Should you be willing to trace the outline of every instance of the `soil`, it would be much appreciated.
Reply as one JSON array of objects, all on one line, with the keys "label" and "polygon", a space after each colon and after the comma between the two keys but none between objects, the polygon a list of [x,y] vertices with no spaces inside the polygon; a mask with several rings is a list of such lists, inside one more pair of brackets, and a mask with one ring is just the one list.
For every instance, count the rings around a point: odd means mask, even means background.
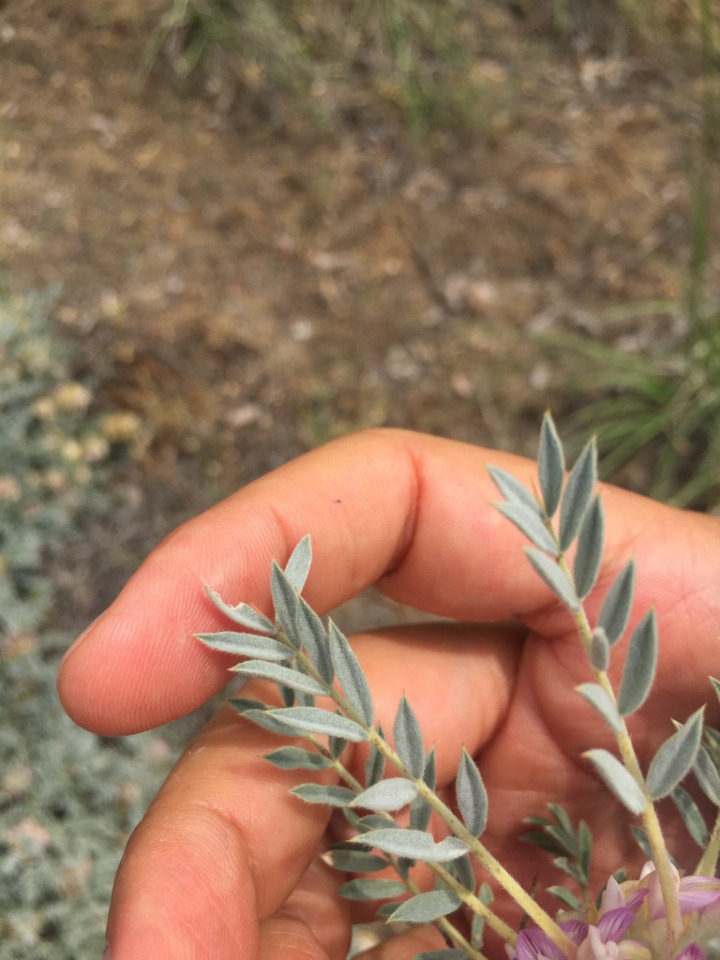
[{"label": "soil", "polygon": [[471,126],[412,132],[396,107],[357,97],[355,105],[340,104],[322,125],[288,101],[263,115],[250,91],[216,82],[178,88],[160,58],[148,77],[140,74],[148,33],[147,11],[130,0],[61,2],[21,0],[0,4],[0,99],[2,170],[0,265],[13,289],[63,285],[53,319],[78,345],[83,365],[105,377],[98,404],[139,414],[146,439],[143,458],[127,472],[117,518],[101,531],[116,560],[97,563],[97,545],[90,544],[75,583],[75,607],[96,608],[117,588],[117,567],[125,574],[163,533],[219,496],[333,436],[367,426],[397,425],[528,453],[534,449],[539,414],[549,405],[561,416],[592,383],[592,372],[548,344],[546,335],[570,330],[639,350],[649,339],[679,334],[683,318],[659,301],[681,301],[690,258],[690,170],[700,140],[702,76],[695,58],[665,34],[638,39],[618,30],[561,41],[523,16],[523,5],[479,4],[474,25],[484,40],[477,67],[480,94]]}]

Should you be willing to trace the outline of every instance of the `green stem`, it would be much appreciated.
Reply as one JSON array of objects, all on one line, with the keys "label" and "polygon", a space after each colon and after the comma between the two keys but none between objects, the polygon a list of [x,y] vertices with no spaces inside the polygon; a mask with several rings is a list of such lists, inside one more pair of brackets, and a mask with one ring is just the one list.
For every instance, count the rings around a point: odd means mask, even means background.
[{"label": "green stem", "polygon": [[[624,717],[617,710],[620,728],[615,734],[617,744],[624,766],[633,777],[643,794],[645,805],[641,815],[659,882],[667,917],[667,926],[670,942],[674,943],[684,930],[675,878],[654,802],[648,790]],[[589,656],[592,640],[592,629],[582,604],[580,610],[573,615],[580,638]],[[617,701],[607,673],[592,666],[595,679],[616,707]],[[560,553],[557,559],[558,564],[572,584],[572,574],[564,554]]]}]

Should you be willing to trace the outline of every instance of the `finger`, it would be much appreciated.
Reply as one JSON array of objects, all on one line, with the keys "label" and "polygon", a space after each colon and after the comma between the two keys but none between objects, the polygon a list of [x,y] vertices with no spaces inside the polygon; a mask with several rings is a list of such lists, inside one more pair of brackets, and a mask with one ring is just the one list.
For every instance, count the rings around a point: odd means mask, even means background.
[{"label": "finger", "polygon": [[[348,906],[334,894],[344,877],[313,861],[321,847],[329,815],[328,807],[304,804],[289,793],[291,786],[317,775],[275,769],[262,756],[278,745],[278,739],[227,708],[201,734],[179,762],[132,837],[117,876],[108,928],[112,960],[176,957],[253,958],[285,936],[312,957],[315,949],[335,958],[348,929]],[[423,728],[429,731],[441,759],[441,779],[450,780],[455,773],[446,758],[459,755],[463,741],[472,752],[490,735],[511,694],[514,638],[508,632],[435,624],[412,635],[409,628],[353,638],[376,695],[379,720],[392,719],[402,690],[410,695]],[[454,710],[439,710],[438,649],[442,643],[445,653],[442,664],[443,686]],[[470,717],[479,698],[493,705],[483,718],[458,729],[458,717]],[[267,685],[249,684],[248,696],[259,686],[267,693]],[[362,762],[347,760],[356,771]]]},{"label": "finger", "polygon": [[258,924],[280,908],[307,870],[318,849],[328,818],[328,808],[301,803],[288,790],[299,778],[293,773],[276,770],[262,756],[277,745],[277,739],[227,708],[208,726],[179,762],[131,838],[115,881],[107,934],[112,960],[163,960],[177,957],[230,959],[258,956],[261,934]]},{"label": "finger", "polygon": [[[113,604],[69,652],[60,671],[59,688],[66,709],[78,723],[107,734],[128,733],[175,718],[202,703],[225,682],[225,658],[201,646],[192,634],[219,628],[223,622],[203,592],[205,581],[230,602],[246,600],[269,612],[268,569],[272,557],[284,562],[292,546],[307,532],[313,537],[315,560],[307,590],[308,600],[324,612],[376,581],[393,598],[440,615],[469,620],[497,620],[552,611],[557,624],[557,604],[521,555],[522,538],[492,506],[498,497],[485,468],[489,460],[531,484],[536,470],[528,461],[450,441],[401,431],[370,431],[336,441],[273,472],[177,530],[150,556]],[[708,576],[691,585],[688,580],[698,573],[698,561],[687,559],[690,545],[715,570],[720,556],[717,521],[680,513],[610,487],[604,490],[609,516],[606,572],[617,569],[633,548],[641,564],[640,593],[651,593],[654,586],[667,590],[669,607],[692,590],[711,590],[698,617],[718,626],[720,602]]]}]

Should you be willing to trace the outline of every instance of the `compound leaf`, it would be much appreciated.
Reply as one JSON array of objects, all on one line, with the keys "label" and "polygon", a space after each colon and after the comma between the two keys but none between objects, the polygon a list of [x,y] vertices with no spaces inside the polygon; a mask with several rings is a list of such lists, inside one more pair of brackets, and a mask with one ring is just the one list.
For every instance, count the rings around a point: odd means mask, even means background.
[{"label": "compound leaf", "polygon": [[296,611],[298,604],[298,595],[294,587],[278,564],[273,560],[271,572],[271,591],[277,620],[290,644],[298,650],[301,644],[298,636],[296,622]]},{"label": "compound leaf", "polygon": [[323,804],[335,807],[346,807],[353,800],[355,795],[352,790],[339,786],[332,786],[310,783],[299,785],[291,790],[293,794],[306,802],[313,804]]},{"label": "compound leaf", "polygon": [[436,844],[431,835],[422,831],[398,828],[385,829],[381,828],[357,836],[353,841],[375,848],[392,855],[429,862],[448,862],[465,855],[468,851],[467,845],[456,837],[449,837]]},{"label": "compound leaf", "polygon": [[577,612],[580,608],[580,603],[568,578],[552,559],[545,552],[533,547],[527,547],[525,552],[532,566],[559,600],[572,612]]},{"label": "compound leaf", "polygon": [[520,481],[504,469],[488,465],[487,469],[493,482],[501,494],[510,502],[521,503],[536,513],[538,517],[542,517],[542,509],[533,495]]},{"label": "compound leaf", "polygon": [[298,602],[296,610],[296,626],[298,639],[304,649],[323,680],[330,685],[333,681],[334,673],[326,631],[321,619],[302,597],[298,597]]},{"label": "compound leaf", "polygon": [[291,770],[300,769],[324,769],[332,766],[332,761],[328,758],[319,753],[297,747],[290,746],[277,749],[265,755],[265,759],[278,768]]},{"label": "compound leaf", "polygon": [[558,548],[553,537],[537,513],[523,503],[507,501],[497,505],[497,509],[512,523],[538,548],[554,556],[558,554]]},{"label": "compound leaf", "polygon": [[254,608],[244,602],[234,606],[228,604],[213,590],[205,584],[206,593],[216,607],[226,616],[234,622],[253,630],[270,635],[275,634],[275,626],[272,621]]},{"label": "compound leaf", "polygon": [[578,537],[576,553],[573,566],[573,576],[578,596],[583,599],[589,594],[596,583],[601,563],[604,544],[604,511],[600,496],[596,495],[593,499],[583,520]]}]

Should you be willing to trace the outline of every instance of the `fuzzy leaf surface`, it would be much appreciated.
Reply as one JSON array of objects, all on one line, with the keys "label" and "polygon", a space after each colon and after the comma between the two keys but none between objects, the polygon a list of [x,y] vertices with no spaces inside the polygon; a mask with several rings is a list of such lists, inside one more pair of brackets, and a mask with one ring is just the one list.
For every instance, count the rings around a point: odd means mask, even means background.
[{"label": "fuzzy leaf surface", "polygon": [[563,551],[568,549],[577,534],[594,491],[597,480],[597,450],[595,441],[591,440],[582,451],[571,471],[566,484],[560,507],[559,543]]},{"label": "fuzzy leaf surface", "polygon": [[597,669],[603,671],[607,671],[610,661],[610,644],[607,635],[602,627],[596,627],[591,634],[590,652],[589,656],[591,665]]},{"label": "fuzzy leaf surface", "polygon": [[538,456],[538,468],[540,485],[546,514],[549,518],[553,516],[560,502],[565,472],[565,460],[563,448],[552,417],[548,411],[543,418],[540,437]]},{"label": "fuzzy leaf surface", "polygon": [[417,788],[412,782],[400,777],[394,777],[389,779],[382,780],[367,789],[353,799],[351,806],[369,809],[382,812],[399,810],[414,800],[418,793]]},{"label": "fuzzy leaf surface", "polygon": [[347,807],[355,795],[350,789],[339,786],[332,786],[310,783],[299,785],[291,790],[293,794],[306,802],[313,804],[323,804],[335,807]]},{"label": "fuzzy leaf surface", "polygon": [[649,793],[653,799],[659,799],[669,794],[691,769],[695,761],[700,745],[702,733],[703,713],[702,707],[692,715],[684,725],[661,745],[651,763],[647,775],[646,781]]},{"label": "fuzzy leaf surface", "polygon": [[346,872],[365,873],[378,872],[387,868],[388,862],[385,858],[369,853],[355,849],[339,848],[331,851],[322,858],[327,860],[333,868]]},{"label": "fuzzy leaf surface", "polygon": [[274,560],[272,566],[270,583],[276,618],[286,637],[293,647],[299,650],[300,646],[296,623],[296,612],[299,600],[297,592],[286,576],[284,572]]},{"label": "fuzzy leaf surface", "polygon": [[467,953],[463,950],[452,948],[448,948],[450,949],[426,951],[416,955],[412,960],[467,960]]},{"label": "fuzzy leaf surface", "polygon": [[658,651],[658,636],[656,616],[654,610],[650,610],[635,627],[631,636],[618,697],[618,708],[623,716],[627,716],[637,710],[645,701],[653,683],[656,668]]},{"label": "fuzzy leaf surface", "polygon": [[590,593],[597,580],[601,563],[604,544],[604,510],[600,496],[596,495],[593,499],[583,520],[578,537],[576,554],[573,566],[573,575],[578,596],[583,599]]},{"label": "fuzzy leaf surface", "polygon": [[284,572],[287,579],[292,586],[299,592],[303,589],[311,566],[312,558],[312,549],[310,536],[306,534],[298,543],[294,549],[285,567]]},{"label": "fuzzy leaf surface", "polygon": [[706,749],[701,745],[698,751],[694,766],[694,772],[700,786],[703,791],[706,795],[716,806],[720,807],[720,774],[710,755]]},{"label": "fuzzy leaf surface", "polygon": [[598,625],[604,629],[611,647],[621,638],[627,626],[631,612],[634,594],[635,566],[634,560],[630,560],[625,566],[613,583],[602,605],[598,621]]},{"label": "fuzzy leaf surface", "polygon": [[210,648],[237,656],[247,656],[277,662],[288,660],[293,656],[293,651],[281,643],[271,638],[255,634],[226,631],[216,633],[196,635],[197,639]]},{"label": "fuzzy leaf surface", "polygon": [[331,760],[319,753],[297,747],[281,747],[263,756],[265,759],[278,768],[291,770],[302,769],[308,770],[315,769],[325,769],[333,765]]},{"label": "fuzzy leaf surface", "polygon": [[449,889],[444,889],[419,894],[403,902],[388,918],[388,922],[399,922],[423,924],[432,922],[457,910],[461,903],[459,897]]},{"label": "fuzzy leaf surface", "polygon": [[505,502],[497,505],[497,509],[512,523],[538,548],[554,556],[558,554],[558,548],[553,537],[537,513],[524,504],[517,502]]},{"label": "fuzzy leaf surface", "polygon": [[291,707],[277,709],[268,711],[269,715],[288,728],[305,732],[318,733],[337,737],[354,742],[360,742],[368,739],[367,733],[361,726],[350,719],[323,709],[314,707]]},{"label": "fuzzy leaf surface", "polygon": [[296,611],[296,628],[299,641],[322,678],[326,683],[331,684],[334,677],[334,671],[326,631],[321,619],[303,598],[299,596]]},{"label": "fuzzy leaf surface", "polygon": [[290,668],[261,660],[249,660],[232,667],[230,671],[243,675],[272,681],[281,684],[292,689],[318,696],[326,694],[325,688],[312,678]]},{"label": "fuzzy leaf surface", "polygon": [[392,855],[428,862],[448,862],[465,855],[468,851],[467,845],[455,837],[449,837],[436,844],[433,839],[427,832],[398,828],[372,830],[358,836],[353,841],[376,848]]},{"label": "fuzzy leaf surface", "polygon": [[222,600],[216,592],[206,585],[205,589],[206,593],[216,607],[226,616],[234,622],[247,628],[272,636],[276,632],[274,623],[250,605],[243,603],[233,606]]},{"label": "fuzzy leaf surface", "polygon": [[[367,759],[365,766],[365,782],[367,788],[382,780],[385,767],[385,758],[375,745],[371,744]],[[382,737],[382,731],[379,727],[378,732]]]},{"label": "fuzzy leaf surface", "polygon": [[406,768],[412,776],[419,779],[423,774],[425,759],[424,747],[419,723],[405,695],[400,700],[393,727],[393,737],[396,750]]},{"label": "fuzzy leaf surface", "polygon": [[488,796],[481,776],[475,763],[465,748],[463,748],[456,779],[456,799],[461,817],[468,830],[473,836],[478,837],[483,833],[487,824],[488,810]]},{"label": "fuzzy leaf surface", "polygon": [[593,749],[582,754],[589,759],[602,779],[617,798],[632,813],[638,815],[644,810],[645,802],[642,791],[632,776],[615,756],[602,749]]},{"label": "fuzzy leaf surface", "polygon": [[294,737],[298,736],[298,730],[293,726],[283,723],[281,719],[275,715],[275,711],[271,711],[265,707],[262,709],[248,709],[243,711],[243,715],[257,725],[271,732],[285,736],[289,736]]},{"label": "fuzzy leaf surface", "polygon": [[585,683],[576,687],[577,692],[584,698],[609,725],[614,732],[619,732],[622,727],[621,718],[617,708],[603,688],[598,683]]},{"label": "fuzzy leaf surface", "polygon": [[544,552],[536,548],[528,547],[525,552],[532,566],[559,600],[572,612],[577,612],[580,608],[580,603],[568,578],[552,559]]},{"label": "fuzzy leaf surface", "polygon": [[342,885],[339,890],[340,895],[347,899],[365,901],[370,901],[395,897],[406,892],[406,886],[399,881],[384,879],[369,878],[352,880]]},{"label": "fuzzy leaf surface", "polygon": [[352,707],[361,718],[366,726],[371,726],[373,721],[373,706],[369,686],[361,666],[345,635],[339,630],[332,620],[329,624],[329,634],[330,650],[333,664],[344,694]]},{"label": "fuzzy leaf surface", "polygon": [[676,786],[671,793],[671,797],[689,834],[699,847],[704,850],[708,845],[710,837],[705,821],[697,805],[688,792],[680,786]]},{"label": "fuzzy leaf surface", "polygon": [[496,487],[508,502],[521,503],[536,513],[538,517],[542,518],[542,509],[533,495],[516,477],[501,468],[488,466],[488,472]]}]

